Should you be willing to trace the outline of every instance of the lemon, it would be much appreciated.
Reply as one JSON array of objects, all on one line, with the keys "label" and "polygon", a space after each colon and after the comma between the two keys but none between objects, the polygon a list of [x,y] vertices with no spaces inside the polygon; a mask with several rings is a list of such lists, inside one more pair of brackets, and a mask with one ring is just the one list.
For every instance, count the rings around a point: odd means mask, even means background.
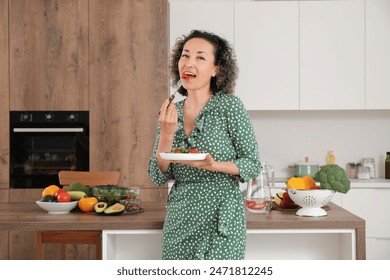
[{"label": "lemon", "polygon": [[283,193],[285,192],[278,192],[276,196],[274,198],[274,202],[278,205],[280,205],[281,201],[282,196],[283,198]]},{"label": "lemon", "polygon": [[60,189],[57,185],[50,185],[44,189],[42,193],[42,197],[44,197],[48,195],[54,196],[56,192]]}]

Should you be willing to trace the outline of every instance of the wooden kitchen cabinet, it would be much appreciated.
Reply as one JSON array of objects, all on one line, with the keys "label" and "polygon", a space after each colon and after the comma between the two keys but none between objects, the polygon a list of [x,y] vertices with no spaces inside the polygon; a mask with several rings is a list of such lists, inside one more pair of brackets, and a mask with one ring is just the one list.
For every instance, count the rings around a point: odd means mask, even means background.
[{"label": "wooden kitchen cabinet", "polygon": [[236,93],[243,101],[247,110],[299,110],[299,104],[299,10],[299,3],[295,1],[258,1],[254,2],[235,2],[235,45],[240,71],[236,89]]},{"label": "wooden kitchen cabinet", "polygon": [[366,0],[366,109],[390,109],[390,1],[386,0]]},{"label": "wooden kitchen cabinet", "polygon": [[[167,48],[168,44],[167,11],[167,0],[153,0],[137,1],[119,0],[115,1],[103,0],[90,1],[78,0],[46,1],[42,0],[0,0],[0,109],[0,125],[2,137],[0,139],[0,167],[4,172],[0,172],[0,203],[34,201],[38,198],[42,190],[20,189],[9,189],[9,110],[90,110],[90,170],[121,170],[121,185],[126,186],[136,185],[141,188],[140,198],[144,201],[166,201],[166,189],[156,187],[151,181],[147,172],[148,164],[154,141],[159,109],[167,93]],[[0,235],[0,259],[34,259],[34,234],[30,232],[4,230]],[[89,247],[71,245],[69,259],[94,259],[94,254]],[[56,259],[57,247],[47,246],[46,254],[49,258]]]},{"label": "wooden kitchen cabinet", "polygon": [[47,1],[43,0],[28,1],[24,0],[9,1],[9,33],[10,57],[9,61],[10,67],[10,110],[89,110],[89,76],[88,49],[89,45],[88,34],[88,1],[80,0]]},{"label": "wooden kitchen cabinet", "polygon": [[0,173],[0,202],[2,202],[6,193],[5,193],[4,189],[8,189],[9,181],[9,173],[4,171],[9,169],[9,117],[8,113],[9,109],[9,48],[8,17],[8,0],[0,0],[0,127],[1,131],[0,144],[0,170],[2,170]]},{"label": "wooden kitchen cabinet", "polygon": [[364,27],[364,0],[330,1],[300,1],[300,50],[299,54],[300,60],[300,110],[323,109],[365,109],[365,71],[364,48],[365,44]]}]

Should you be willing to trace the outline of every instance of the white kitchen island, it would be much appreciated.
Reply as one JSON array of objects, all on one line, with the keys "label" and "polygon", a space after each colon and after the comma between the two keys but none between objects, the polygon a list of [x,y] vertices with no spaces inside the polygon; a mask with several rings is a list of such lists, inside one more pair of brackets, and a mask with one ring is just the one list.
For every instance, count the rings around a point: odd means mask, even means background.
[{"label": "white kitchen island", "polygon": [[[247,243],[246,260],[263,260],[276,259],[293,260],[348,260],[352,260],[356,259],[356,231],[353,229],[321,229],[269,230],[253,229],[247,231]],[[162,230],[103,230],[103,259],[110,260],[122,260],[127,259],[140,260],[154,260],[161,259],[161,244]]]},{"label": "white kitchen island", "polygon": [[[283,211],[273,210],[265,215],[247,213],[247,246],[246,259],[250,260],[283,259],[299,260],[297,259],[332,260],[365,259],[365,221],[351,213],[334,204],[330,204],[327,217],[300,217],[295,215],[295,211]],[[129,259],[161,259],[161,247],[162,229],[125,229],[123,230],[103,230],[103,259],[114,259],[118,260]]]}]

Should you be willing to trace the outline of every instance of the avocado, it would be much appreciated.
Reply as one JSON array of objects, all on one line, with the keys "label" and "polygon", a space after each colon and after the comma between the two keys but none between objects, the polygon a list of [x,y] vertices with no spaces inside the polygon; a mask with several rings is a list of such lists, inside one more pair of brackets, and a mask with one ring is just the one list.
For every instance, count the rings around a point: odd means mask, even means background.
[{"label": "avocado", "polygon": [[118,215],[122,214],[125,210],[125,205],[124,205],[120,203],[115,203],[115,204],[108,207],[104,210],[104,214],[109,215]]},{"label": "avocado", "polygon": [[94,209],[97,214],[104,214],[104,211],[107,207],[108,206],[107,203],[103,202],[99,202],[94,205]]},{"label": "avocado", "polygon": [[68,186],[64,188],[66,192],[73,191],[80,191],[84,192],[88,197],[89,195],[89,187],[85,186],[84,184],[77,182],[73,183],[72,183]]},{"label": "avocado", "polygon": [[57,198],[55,196],[49,195],[47,195],[41,198],[42,203],[43,202],[57,202]]}]

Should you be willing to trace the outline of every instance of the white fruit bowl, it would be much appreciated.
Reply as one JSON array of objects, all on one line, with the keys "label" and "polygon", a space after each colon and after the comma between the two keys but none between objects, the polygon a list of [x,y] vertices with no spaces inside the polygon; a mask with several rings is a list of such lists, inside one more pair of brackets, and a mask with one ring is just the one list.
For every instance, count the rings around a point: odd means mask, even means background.
[{"label": "white fruit bowl", "polygon": [[328,204],[332,199],[336,191],[326,189],[304,190],[299,190],[295,189],[287,188],[288,193],[290,197],[295,203],[301,207],[296,213],[296,215],[301,216],[308,216],[313,217],[326,216],[327,213],[322,207]]},{"label": "white fruit bowl", "polygon": [[48,202],[36,201],[36,204],[40,207],[48,212],[48,214],[67,214],[77,206],[78,201],[64,202]]}]

